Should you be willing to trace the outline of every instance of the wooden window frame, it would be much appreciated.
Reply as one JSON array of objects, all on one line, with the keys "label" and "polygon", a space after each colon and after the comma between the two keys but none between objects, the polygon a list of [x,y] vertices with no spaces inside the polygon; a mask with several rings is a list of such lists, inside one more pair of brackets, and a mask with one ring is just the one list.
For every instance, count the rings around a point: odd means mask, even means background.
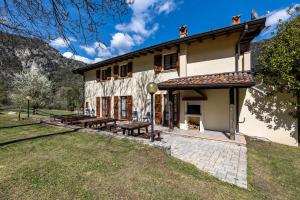
[{"label": "wooden window frame", "polygon": [[101,71],[102,70],[98,69],[96,71],[96,80],[98,83],[101,79]]},{"label": "wooden window frame", "polygon": [[101,72],[100,77],[101,81],[103,81],[110,80],[112,75],[111,72],[111,67],[108,67],[108,68],[100,70]]},{"label": "wooden window frame", "polygon": [[[122,64],[124,65],[120,65],[120,71],[119,75],[121,78],[125,78],[128,77],[128,64]],[[124,66],[126,70],[124,74],[122,73],[122,69]]]},{"label": "wooden window frame", "polygon": [[[128,105],[127,104],[127,96],[121,96],[120,99],[120,115],[121,119],[127,119],[128,115],[127,117],[127,109]],[[123,109],[123,105],[122,102],[123,104],[123,99],[125,99],[125,110],[124,110]],[[125,116],[123,116],[123,110],[124,112],[125,114]]]},{"label": "wooden window frame", "polygon": [[[172,52],[174,53],[164,54],[163,57],[163,70],[170,70],[177,69],[178,53],[176,52]],[[171,57],[170,64],[170,66],[166,67],[166,59],[169,55]],[[173,61],[172,56],[175,56],[176,60],[175,58],[175,63],[171,63]]]}]

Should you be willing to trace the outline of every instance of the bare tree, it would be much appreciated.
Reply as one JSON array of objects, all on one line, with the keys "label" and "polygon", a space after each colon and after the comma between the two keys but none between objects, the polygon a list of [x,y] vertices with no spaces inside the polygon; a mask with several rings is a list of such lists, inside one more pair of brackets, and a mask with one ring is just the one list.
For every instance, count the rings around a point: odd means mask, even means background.
[{"label": "bare tree", "polygon": [[85,42],[90,41],[100,40],[100,29],[107,21],[114,20],[120,20],[123,15],[127,14],[128,10],[128,4],[134,1],[122,0],[12,0],[0,0],[0,31],[16,34],[28,37],[35,37],[44,40],[50,40],[59,37],[63,38],[67,44],[71,47],[70,42],[70,38],[76,38],[79,36],[85,40]]}]

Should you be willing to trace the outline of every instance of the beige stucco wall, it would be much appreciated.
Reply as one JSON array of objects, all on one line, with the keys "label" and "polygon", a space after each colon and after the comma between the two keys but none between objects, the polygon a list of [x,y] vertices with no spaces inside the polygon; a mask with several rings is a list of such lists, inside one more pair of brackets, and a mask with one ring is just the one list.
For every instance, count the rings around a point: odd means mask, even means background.
[{"label": "beige stucco wall", "polygon": [[235,71],[235,46],[238,40],[239,34],[233,34],[229,36],[218,37],[214,40],[212,39],[208,39],[201,42],[197,42],[193,43],[188,47],[187,66],[187,76],[197,75],[210,74],[227,72],[231,72]]},{"label": "beige stucco wall", "polygon": [[[91,108],[96,111],[96,97],[111,96],[111,116],[113,113],[113,96],[124,96],[131,95],[133,98],[133,111],[137,111],[141,116],[145,114],[150,108],[150,95],[147,94],[146,87],[147,83],[153,81],[158,83],[172,78],[178,78],[179,76],[177,70],[162,71],[161,73],[155,74],[153,69],[154,65],[154,54],[149,54],[146,56],[142,56],[133,60],[133,76],[130,78],[121,78],[97,82],[96,79],[96,69],[85,72],[85,102],[89,102]],[[165,50],[159,53],[166,54],[176,52],[175,47],[169,50]],[[117,63],[120,65],[125,64],[131,60],[123,62]],[[167,93],[164,91],[158,91],[158,93]],[[102,109],[100,106],[100,110]]]},{"label": "beige stucco wall", "polygon": [[290,96],[282,94],[271,97],[265,97],[260,94],[254,90],[250,89],[240,89],[240,111],[239,122],[240,132],[250,136],[254,136],[267,139],[274,142],[295,146],[299,145],[298,144],[298,140],[296,126],[297,121],[288,114],[293,108],[287,104],[287,99],[291,98]]},{"label": "beige stucco wall", "polygon": [[[203,125],[206,130],[227,131],[229,130],[229,89],[211,89],[209,90],[201,90],[202,93],[207,96],[208,100],[204,101],[181,101],[180,108],[180,121],[181,125],[185,123],[185,118],[187,103],[200,104],[201,108],[201,114],[203,122]],[[200,95],[192,90],[180,91],[180,98],[187,97],[195,97]]]},{"label": "beige stucco wall", "polygon": [[[85,72],[85,101],[89,102],[92,108],[96,111],[96,97],[111,96],[111,115],[113,115],[113,96],[131,95],[133,98],[133,111],[136,110],[142,117],[150,108],[150,97],[146,91],[146,85],[151,81],[159,82],[170,79],[179,77],[177,70],[165,71],[155,75],[153,68],[154,63],[154,54],[146,54],[148,55],[133,59],[133,77],[115,80],[96,82],[96,69],[91,71]],[[250,136],[256,136],[266,138],[275,142],[297,146],[296,128],[295,120],[281,111],[283,105],[279,104],[275,104],[272,109],[265,105],[271,106],[269,102],[253,94],[252,90],[240,89],[240,113],[239,120],[240,132]],[[190,44],[181,45],[180,62],[180,77],[188,76],[228,72],[233,72],[235,69],[235,45],[239,35],[232,34],[214,40],[210,39]],[[209,97],[207,101],[201,101],[204,128],[210,130],[229,131],[229,94],[228,89],[212,89],[210,90],[200,90]],[[239,57],[239,70],[251,70],[250,52],[247,52]],[[181,101],[180,106],[180,123],[184,123],[186,108],[186,104]],[[198,94],[193,91],[180,91],[180,98],[187,96],[197,96]],[[173,48],[157,53],[165,54],[177,52],[177,48]],[[166,94],[166,91],[158,91],[158,93]],[[128,61],[117,64],[126,63]]]}]

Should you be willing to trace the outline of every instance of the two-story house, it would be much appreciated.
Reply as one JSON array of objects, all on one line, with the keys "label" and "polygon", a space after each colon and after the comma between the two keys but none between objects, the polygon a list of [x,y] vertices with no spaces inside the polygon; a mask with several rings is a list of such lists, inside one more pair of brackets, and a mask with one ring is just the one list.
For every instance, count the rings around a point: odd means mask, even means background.
[{"label": "two-story house", "polygon": [[[84,87],[85,109],[93,109],[96,116],[109,116],[119,119],[132,120],[132,113],[137,113],[140,119],[150,111],[150,96],[146,90],[146,85],[153,81],[157,83],[159,90],[154,97],[154,119],[156,125],[169,126],[171,130],[175,126],[182,129],[196,128],[200,131],[213,130],[230,133],[230,137],[234,139],[236,133],[241,133],[252,136],[257,136],[281,143],[298,146],[298,134],[294,124],[296,121],[288,115],[282,114],[277,116],[273,110],[284,108],[266,107],[266,97],[254,88],[256,84],[251,63],[250,41],[264,28],[265,18],[258,19],[242,23],[233,18],[234,23],[230,26],[194,35],[188,37],[187,26],[180,27],[180,38],[131,52],[77,69],[75,73],[83,74],[84,80]],[[282,118],[281,122],[276,117]]]}]

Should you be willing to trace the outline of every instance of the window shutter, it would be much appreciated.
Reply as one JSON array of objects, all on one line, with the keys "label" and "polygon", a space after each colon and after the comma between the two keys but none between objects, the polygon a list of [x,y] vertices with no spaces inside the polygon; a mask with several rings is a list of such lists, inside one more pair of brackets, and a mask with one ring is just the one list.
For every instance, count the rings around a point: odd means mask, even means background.
[{"label": "window shutter", "polygon": [[107,116],[110,117],[111,115],[111,97],[107,97]]},{"label": "window shutter", "polygon": [[132,96],[127,96],[127,118],[128,120],[132,120]]},{"label": "window shutter", "polygon": [[111,80],[111,67],[109,67],[109,69],[108,67],[106,71],[107,75],[105,76],[107,76],[107,80]]},{"label": "window shutter", "polygon": [[96,70],[96,81],[99,82],[100,80],[100,75],[101,71],[100,70]]},{"label": "window shutter", "polygon": [[99,117],[100,117],[100,97],[96,97],[96,116]]},{"label": "window shutter", "polygon": [[160,53],[159,55],[155,55],[154,58],[154,71],[157,73],[161,72],[162,68],[162,56]]},{"label": "window shutter", "polygon": [[129,62],[127,66],[128,68],[127,75],[128,77],[132,77],[132,62]]},{"label": "window shutter", "polygon": [[155,124],[160,125],[162,121],[162,95],[160,94],[156,94],[155,97]]},{"label": "window shutter", "polygon": [[113,73],[114,79],[118,79],[119,75],[119,66],[117,65],[116,64],[113,68]]},{"label": "window shutter", "polygon": [[117,119],[119,118],[118,105],[118,96],[114,96],[114,118]]}]

